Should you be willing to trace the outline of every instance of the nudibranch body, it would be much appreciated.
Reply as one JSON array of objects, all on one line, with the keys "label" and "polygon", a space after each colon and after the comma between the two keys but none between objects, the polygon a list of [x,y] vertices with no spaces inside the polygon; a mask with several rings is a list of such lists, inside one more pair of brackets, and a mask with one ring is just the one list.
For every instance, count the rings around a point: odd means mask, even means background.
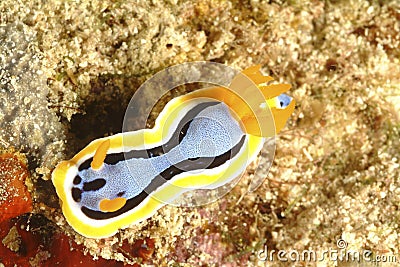
[{"label": "nudibranch body", "polygon": [[[120,229],[149,218],[167,202],[174,200],[185,192],[197,189],[214,189],[228,183],[243,173],[248,165],[259,153],[267,137],[271,136],[280,131],[293,111],[295,103],[292,98],[284,94],[291,86],[286,84],[265,84],[273,78],[261,74],[258,65],[245,70],[234,78],[229,88],[221,87],[214,87],[198,90],[173,99],[167,103],[157,119],[154,128],[122,133],[99,139],[93,141],[70,160],[61,162],[53,171],[52,180],[62,204],[62,210],[69,224],[79,233],[87,237],[101,238],[113,235]],[[251,81],[252,85],[247,84],[246,79]]]}]

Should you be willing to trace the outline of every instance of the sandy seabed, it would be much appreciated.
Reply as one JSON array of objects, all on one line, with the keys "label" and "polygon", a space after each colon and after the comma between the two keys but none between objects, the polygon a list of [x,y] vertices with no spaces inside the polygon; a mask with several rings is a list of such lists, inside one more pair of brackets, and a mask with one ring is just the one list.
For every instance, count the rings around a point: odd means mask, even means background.
[{"label": "sandy seabed", "polygon": [[[147,238],[154,240],[154,254],[142,264],[184,266],[287,266],[273,253],[262,261],[267,252],[282,250],[290,261],[306,250],[315,252],[319,259],[327,251],[371,251],[370,259],[400,260],[400,211],[400,5],[398,1],[317,1],[157,1],[31,1],[27,3],[4,0],[0,2],[0,129],[0,145],[3,150],[13,148],[26,155],[31,175],[31,193],[34,197],[34,212],[42,215],[77,242],[82,243],[91,255],[133,263],[139,261],[115,249],[121,242]],[[276,155],[271,170],[265,170],[266,181],[255,192],[248,192],[248,185],[255,167],[250,165],[248,173],[232,191],[218,202],[193,209],[166,206],[150,219],[121,231],[117,236],[104,240],[86,239],[74,232],[65,221],[49,178],[52,170],[60,160],[69,158],[95,138],[119,132],[125,109],[135,90],[153,74],[169,66],[190,61],[207,61],[218,62],[239,69],[258,64],[277,81],[292,84],[291,94],[297,102],[296,110],[284,129],[277,137]],[[297,266],[375,266],[374,262],[341,260],[326,256],[321,260],[297,260],[291,263]],[[170,93],[170,98],[183,92],[178,90]],[[381,266],[397,266],[389,262]]]}]

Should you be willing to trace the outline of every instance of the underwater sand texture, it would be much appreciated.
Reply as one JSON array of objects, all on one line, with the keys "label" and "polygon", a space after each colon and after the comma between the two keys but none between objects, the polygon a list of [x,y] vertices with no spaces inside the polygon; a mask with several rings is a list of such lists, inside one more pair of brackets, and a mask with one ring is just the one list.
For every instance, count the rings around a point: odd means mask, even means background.
[{"label": "underwater sand texture", "polygon": [[[2,0],[0,4],[0,145],[2,149],[15,148],[26,155],[33,185],[31,191],[34,201],[34,212],[44,215],[59,231],[66,233],[96,258],[116,259],[130,264],[188,266],[288,266],[284,261],[263,262],[258,259],[258,252],[267,246],[269,250],[313,250],[320,255],[325,251],[338,250],[338,241],[345,241],[346,249],[361,252],[368,250],[374,255],[396,256],[400,262],[400,211],[400,3],[396,1],[316,1],[151,1],[25,1]],[[68,159],[93,139],[120,132],[125,108],[135,90],[154,73],[172,65],[195,60],[215,61],[240,69],[258,64],[277,81],[292,84],[291,94],[297,102],[296,110],[286,127],[278,136],[275,160],[262,187],[251,193],[246,192],[255,164],[235,189],[216,203],[194,209],[166,206],[150,219],[121,231],[115,236],[104,240],[86,239],[75,233],[65,221],[49,178],[52,170],[61,159]],[[153,242],[154,252],[148,257],[133,256],[121,250],[121,245],[147,239]],[[375,266],[374,263],[334,261],[325,258],[324,262],[302,261],[292,263],[298,266]],[[183,93],[183,88],[170,93],[169,98]],[[396,266],[396,263],[386,263],[381,266]],[[160,110],[154,108],[153,120]]]}]

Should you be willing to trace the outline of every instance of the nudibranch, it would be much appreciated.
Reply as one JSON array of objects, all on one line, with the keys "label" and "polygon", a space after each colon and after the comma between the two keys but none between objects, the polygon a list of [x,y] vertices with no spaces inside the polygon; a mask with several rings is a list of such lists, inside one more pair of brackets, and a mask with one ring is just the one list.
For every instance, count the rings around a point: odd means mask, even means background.
[{"label": "nudibranch", "polygon": [[81,235],[93,238],[100,238],[112,236],[119,230],[150,217],[167,202],[175,199],[187,191],[201,189],[214,189],[226,184],[241,175],[249,164],[259,153],[267,137],[271,137],[280,131],[295,108],[295,100],[283,93],[291,89],[289,84],[267,84],[272,78],[261,74],[259,65],[243,70],[233,79],[229,88],[216,86],[202,89],[174,98],[168,102],[156,120],[153,128],[122,133],[94,140],[70,160],[59,163],[52,174],[52,181],[62,204],[62,210],[68,223]]}]

